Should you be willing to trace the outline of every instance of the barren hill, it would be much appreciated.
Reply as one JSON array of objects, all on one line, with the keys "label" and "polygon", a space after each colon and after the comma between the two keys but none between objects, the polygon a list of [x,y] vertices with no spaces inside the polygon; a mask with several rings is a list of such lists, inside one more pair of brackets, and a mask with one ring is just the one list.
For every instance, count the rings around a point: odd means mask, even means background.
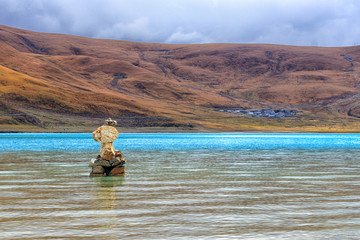
[{"label": "barren hill", "polygon": [[[0,25],[0,131],[86,131],[99,124],[101,120],[110,117],[118,120],[119,126],[131,131],[158,130],[243,131],[357,131],[359,126],[360,108],[360,47],[332,48],[250,44],[206,44],[180,45],[140,43],[114,40],[106,40],[64,35],[32,32]],[[252,117],[248,114],[233,113],[232,108],[245,111],[256,110],[297,110],[298,115],[290,117]]]}]

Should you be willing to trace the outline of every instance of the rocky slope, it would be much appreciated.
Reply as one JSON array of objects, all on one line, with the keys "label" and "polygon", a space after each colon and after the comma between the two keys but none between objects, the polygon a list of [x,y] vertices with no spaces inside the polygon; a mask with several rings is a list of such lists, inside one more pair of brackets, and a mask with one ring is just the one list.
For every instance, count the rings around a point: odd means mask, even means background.
[{"label": "rocky slope", "polygon": [[[121,128],[141,131],[151,127],[154,131],[162,129],[212,131],[355,131],[359,127],[360,107],[360,74],[360,47],[331,48],[249,44],[218,44],[184,45],[152,44],[110,40],[94,39],[65,35],[32,32],[0,25],[0,131],[86,131],[99,123],[100,119],[111,117],[117,120]],[[290,118],[278,118],[254,117],[233,113],[227,109],[256,110],[295,110],[300,113]]]}]

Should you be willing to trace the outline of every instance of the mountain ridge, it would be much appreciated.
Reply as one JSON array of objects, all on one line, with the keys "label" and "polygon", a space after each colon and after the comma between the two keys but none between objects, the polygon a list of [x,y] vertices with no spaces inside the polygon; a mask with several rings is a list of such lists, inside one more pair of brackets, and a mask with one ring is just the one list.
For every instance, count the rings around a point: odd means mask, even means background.
[{"label": "mountain ridge", "polygon": [[[87,131],[107,117],[118,119],[119,127],[129,131],[328,131],[355,131],[359,128],[360,104],[360,47],[309,47],[262,44],[194,44],[188,45],[153,43],[144,43],[115,40],[94,39],[68,35],[33,32],[0,25],[0,115],[0,131]],[[297,109],[300,113],[291,118],[257,118],[220,111],[226,109]],[[30,114],[36,121],[23,117],[4,115],[19,113]]]}]

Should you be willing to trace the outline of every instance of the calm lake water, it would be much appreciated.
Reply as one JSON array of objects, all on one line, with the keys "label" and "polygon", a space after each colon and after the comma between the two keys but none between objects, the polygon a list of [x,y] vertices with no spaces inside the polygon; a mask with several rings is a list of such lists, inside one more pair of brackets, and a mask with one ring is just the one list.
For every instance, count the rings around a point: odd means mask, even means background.
[{"label": "calm lake water", "polygon": [[97,156],[100,146],[92,138],[91,134],[0,134],[0,229],[1,239],[340,239],[359,239],[360,233],[360,134],[227,134],[120,134],[114,144],[116,149],[121,150],[127,160],[125,177],[89,177],[89,160]]}]

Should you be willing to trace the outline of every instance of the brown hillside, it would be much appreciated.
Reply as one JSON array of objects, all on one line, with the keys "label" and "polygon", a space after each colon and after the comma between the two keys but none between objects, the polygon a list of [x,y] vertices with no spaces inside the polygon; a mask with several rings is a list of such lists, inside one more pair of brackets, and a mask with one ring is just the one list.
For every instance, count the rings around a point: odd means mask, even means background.
[{"label": "brown hillside", "polygon": [[[129,128],[151,127],[156,129],[170,127],[182,130],[199,130],[212,129],[216,130],[327,131],[357,131],[360,114],[359,76],[360,47],[336,48],[306,47],[248,44],[212,44],[190,45],[152,44],[122,41],[93,39],[66,35],[38,33],[8,27],[0,25],[0,115],[0,131],[22,130],[27,131],[81,131],[94,126],[103,118],[112,117],[118,120],[120,127]],[[293,118],[269,119],[248,117],[217,111],[230,108],[255,109],[294,109],[302,112]]]}]

